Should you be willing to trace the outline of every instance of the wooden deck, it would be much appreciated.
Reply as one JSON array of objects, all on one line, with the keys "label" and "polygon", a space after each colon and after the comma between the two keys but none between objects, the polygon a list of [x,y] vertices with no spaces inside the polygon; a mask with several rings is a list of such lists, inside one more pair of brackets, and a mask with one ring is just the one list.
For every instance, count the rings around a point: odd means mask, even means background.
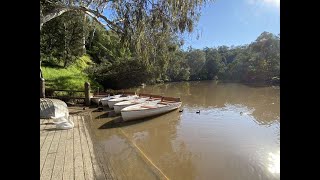
[{"label": "wooden deck", "polygon": [[40,119],[40,179],[43,180],[57,179],[70,180],[76,179],[77,180],[88,180],[95,179],[99,180],[112,179],[117,179],[114,174],[111,166],[107,166],[109,163],[99,146],[95,145],[94,138],[92,138],[89,126],[85,124],[88,117],[84,115],[74,115],[70,117],[76,126],[70,130],[56,130],[55,126],[52,122],[52,120]]}]

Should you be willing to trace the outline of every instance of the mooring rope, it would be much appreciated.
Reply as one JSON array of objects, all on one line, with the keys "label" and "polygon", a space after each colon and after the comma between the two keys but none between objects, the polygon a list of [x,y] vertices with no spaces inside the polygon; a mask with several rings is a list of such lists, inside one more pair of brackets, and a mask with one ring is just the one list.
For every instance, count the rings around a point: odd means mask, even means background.
[{"label": "mooring rope", "polygon": [[165,178],[165,179],[169,180],[169,179],[161,170],[161,169],[156,166],[151,160],[152,159],[149,159],[146,155],[134,142],[130,140],[129,136],[120,128],[118,128],[121,132],[135,148],[139,150],[139,152],[143,155],[146,160],[148,160],[148,162],[162,174]]}]

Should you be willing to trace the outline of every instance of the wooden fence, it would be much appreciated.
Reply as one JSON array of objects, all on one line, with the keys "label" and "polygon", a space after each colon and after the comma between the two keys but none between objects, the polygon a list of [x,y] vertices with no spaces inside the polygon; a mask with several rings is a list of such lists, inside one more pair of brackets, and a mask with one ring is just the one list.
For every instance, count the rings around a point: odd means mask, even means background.
[{"label": "wooden fence", "polygon": [[85,82],[84,85],[84,90],[74,90],[56,89],[46,89],[45,86],[45,80],[42,78],[40,78],[40,97],[43,98],[47,98],[60,99],[64,101],[75,100],[82,100],[86,106],[89,106],[91,102],[90,101],[90,93],[93,93],[90,88],[90,84],[89,82]]}]

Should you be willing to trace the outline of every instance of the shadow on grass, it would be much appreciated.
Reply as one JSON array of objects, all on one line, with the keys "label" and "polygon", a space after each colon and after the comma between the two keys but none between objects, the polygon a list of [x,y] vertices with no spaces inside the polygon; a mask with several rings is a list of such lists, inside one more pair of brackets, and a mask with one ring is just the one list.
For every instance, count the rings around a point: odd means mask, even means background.
[{"label": "shadow on grass", "polygon": [[47,67],[59,69],[63,69],[65,67],[62,66],[49,61],[43,61],[42,64],[43,67]]},{"label": "shadow on grass", "polygon": [[60,77],[53,79],[47,80],[50,85],[54,88],[65,89],[69,90],[70,89],[77,89],[74,86],[74,82],[73,84],[71,80],[76,79],[76,77],[72,76],[60,76]]}]

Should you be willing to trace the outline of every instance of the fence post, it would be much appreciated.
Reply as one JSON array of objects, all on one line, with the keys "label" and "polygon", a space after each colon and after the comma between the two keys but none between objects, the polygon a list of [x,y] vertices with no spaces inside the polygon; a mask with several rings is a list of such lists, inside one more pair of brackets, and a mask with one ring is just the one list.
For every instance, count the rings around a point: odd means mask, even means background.
[{"label": "fence post", "polygon": [[45,82],[44,78],[40,78],[40,98],[45,98]]},{"label": "fence post", "polygon": [[84,87],[85,85],[85,104],[86,106],[90,106],[90,83],[89,82],[85,82]]}]

